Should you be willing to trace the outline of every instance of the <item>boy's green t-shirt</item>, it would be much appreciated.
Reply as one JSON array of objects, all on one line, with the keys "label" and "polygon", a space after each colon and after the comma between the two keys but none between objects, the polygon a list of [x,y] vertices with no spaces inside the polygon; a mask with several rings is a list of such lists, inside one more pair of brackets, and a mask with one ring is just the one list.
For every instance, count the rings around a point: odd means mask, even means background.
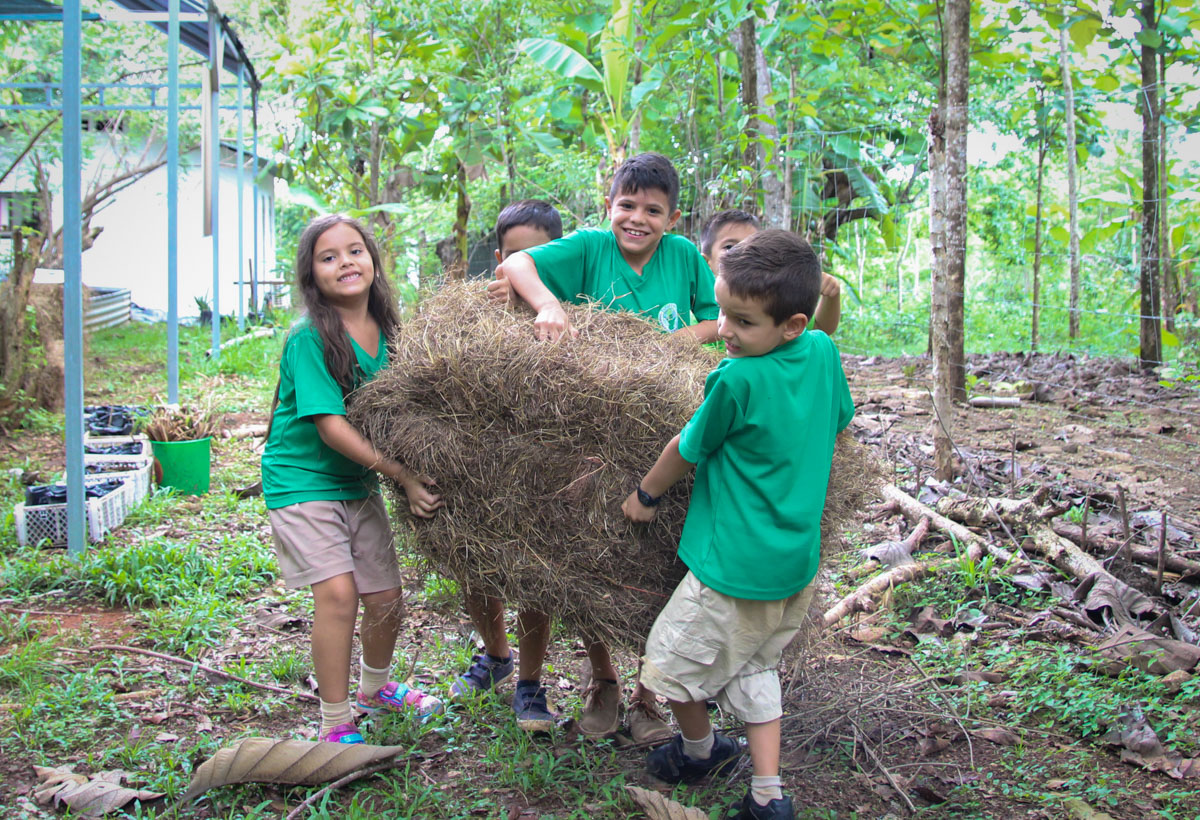
[{"label": "boy's green t-shirt", "polygon": [[560,302],[575,303],[595,301],[608,308],[641,314],[668,333],[692,324],[691,315],[698,321],[717,319],[718,309],[713,291],[714,279],[710,268],[694,245],[681,235],[665,234],[640,276],[627,263],[611,230],[593,229],[578,230],[557,240],[525,250],[533,258],[540,279]]},{"label": "boy's green t-shirt", "polygon": [[[304,320],[293,329],[284,345],[280,367],[279,401],[274,413],[269,437],[261,460],[263,492],[268,510],[307,501],[363,499],[379,489],[375,473],[340,454],[324,443],[314,425],[313,416],[325,414],[346,415],[345,403],[341,388],[325,367],[323,344],[316,329]],[[350,338],[357,361],[359,385],[369,381],[387,364],[387,344],[381,332],[377,356],[372,357]]]},{"label": "boy's green t-shirt", "polygon": [[704,584],[723,594],[742,599],[779,600],[801,591],[816,575],[820,554],[820,525],[836,436],[849,422],[855,411],[837,348],[822,331],[808,331],[762,356],[724,359],[706,380],[704,401],[680,434],[680,454],[696,466],[696,477],[679,549],[680,558]]}]

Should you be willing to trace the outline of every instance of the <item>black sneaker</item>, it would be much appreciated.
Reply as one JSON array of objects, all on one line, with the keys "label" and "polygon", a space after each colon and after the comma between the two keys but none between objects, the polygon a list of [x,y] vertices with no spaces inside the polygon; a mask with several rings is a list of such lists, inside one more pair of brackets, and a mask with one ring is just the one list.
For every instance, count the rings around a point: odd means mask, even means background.
[{"label": "black sneaker", "polygon": [[[792,801],[790,797],[772,800],[764,806],[758,804],[748,792],[740,803],[731,808],[726,820],[794,820],[795,816]],[[736,814],[732,813],[736,809]]]},{"label": "black sneaker", "polygon": [[518,681],[512,703],[518,727],[526,732],[549,732],[554,728],[555,722],[554,716],[548,709],[546,699],[546,689],[537,681]]},{"label": "black sneaker", "polygon": [[450,699],[458,699],[492,690],[512,676],[515,668],[513,657],[511,653],[507,659],[500,660],[485,653],[473,656],[471,666],[450,685]]},{"label": "black sneaker", "polygon": [[732,764],[741,755],[741,750],[737,742],[719,733],[714,733],[714,744],[707,760],[693,760],[684,753],[682,734],[676,734],[669,742],[648,754],[646,758],[646,768],[651,775],[667,783],[691,783],[711,775],[725,775],[732,769]]}]

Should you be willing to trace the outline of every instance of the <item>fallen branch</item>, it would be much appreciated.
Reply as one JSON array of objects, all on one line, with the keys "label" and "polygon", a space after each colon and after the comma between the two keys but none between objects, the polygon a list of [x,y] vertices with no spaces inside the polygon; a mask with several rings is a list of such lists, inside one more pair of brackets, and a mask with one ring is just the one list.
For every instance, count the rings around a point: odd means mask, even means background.
[{"label": "fallen branch", "polygon": [[[875,606],[875,598],[895,586],[947,570],[959,563],[956,557],[933,564],[925,563],[911,563],[895,567],[871,579],[842,599],[824,613],[822,622],[827,629],[848,615],[862,611],[871,612]],[[980,561],[985,554],[991,554],[1004,563],[1012,561],[1014,556],[1006,550],[986,542],[979,536],[928,507],[892,485],[886,485],[882,491],[887,501],[896,503],[903,514],[911,520],[924,521],[956,538],[965,547],[967,556],[974,561]],[[919,524],[917,529],[923,538],[924,528]]]},{"label": "fallen branch", "polygon": [[920,563],[912,563],[899,566],[885,572],[868,581],[824,613],[823,622],[827,629],[848,615],[861,611],[869,612],[873,610],[875,597],[897,585],[921,578],[948,566],[951,562],[943,562],[936,565]]},{"label": "fallen branch", "polygon": [[89,651],[93,652],[104,651],[114,651],[145,655],[202,671],[231,681],[304,700],[319,701],[317,696],[309,693],[297,692],[272,685],[249,680],[215,668],[187,659],[135,647],[120,645],[99,644],[89,647]]},{"label": "fallen branch", "polygon": [[[1157,566],[1158,558],[1157,550],[1146,547],[1137,547],[1125,544],[1112,538],[1088,534],[1089,542],[1099,547],[1105,548],[1106,555],[1111,555],[1123,547],[1133,561],[1150,566]],[[1169,551],[1166,556],[1165,569],[1184,575],[1200,575],[1200,562],[1189,560]],[[1055,522],[1052,526],[1053,531],[1060,537],[1065,538],[1082,547],[1087,546],[1081,543],[1082,535],[1080,527],[1066,522]]]},{"label": "fallen branch", "polygon": [[981,560],[985,554],[991,554],[998,560],[1006,563],[1014,560],[1014,555],[997,545],[989,543],[975,533],[932,509],[893,485],[885,485],[881,491],[885,498],[896,503],[905,517],[912,521],[918,521],[923,517],[927,517],[934,528],[951,535],[967,548],[967,556],[976,561]]},{"label": "fallen branch", "polygon": [[377,764],[352,772],[322,788],[308,797],[287,814],[285,820],[296,820],[301,817],[305,810],[309,809],[330,792],[362,778],[391,768],[395,768],[398,760],[394,758]]}]

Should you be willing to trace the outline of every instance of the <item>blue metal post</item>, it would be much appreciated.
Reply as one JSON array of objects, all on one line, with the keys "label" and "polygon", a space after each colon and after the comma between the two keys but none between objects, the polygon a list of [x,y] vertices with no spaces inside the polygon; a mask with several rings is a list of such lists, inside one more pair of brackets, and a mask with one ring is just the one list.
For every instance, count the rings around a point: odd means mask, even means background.
[{"label": "blue metal post", "polygon": [[212,265],[211,346],[210,355],[214,360],[220,356],[220,307],[219,290],[220,276],[219,209],[220,133],[219,74],[224,45],[220,42],[221,31],[214,12],[210,11],[208,26],[210,52],[209,69],[212,79],[210,85],[212,183],[211,182]]},{"label": "blue metal post", "polygon": [[168,401],[173,404],[179,402],[178,264],[178,233],[179,123],[180,94],[179,81],[180,0],[169,0],[168,45],[168,135],[167,178],[167,305],[168,337],[167,363],[168,371]]},{"label": "blue metal post", "polygon": [[67,537],[69,552],[76,557],[86,548],[86,506],[83,455],[83,352],[81,263],[82,245],[81,190],[81,45],[82,36],[80,0],[64,0],[63,11],[62,103],[63,225],[63,263],[64,269],[63,310],[65,382],[64,388],[67,495]]},{"label": "blue metal post", "polygon": [[261,318],[262,313],[261,294],[258,289],[260,257],[259,252],[259,226],[260,218],[259,191],[257,178],[258,174],[258,139],[257,116],[257,93],[252,93],[252,164],[253,172],[251,177],[252,185],[253,225],[253,262],[252,275],[254,279],[251,292],[255,310]]},{"label": "blue metal post", "polygon": [[245,319],[243,286],[245,277],[242,266],[244,259],[243,241],[244,227],[243,194],[244,180],[244,66],[238,66],[237,104],[237,256],[238,308],[238,332],[243,332],[245,328]]}]

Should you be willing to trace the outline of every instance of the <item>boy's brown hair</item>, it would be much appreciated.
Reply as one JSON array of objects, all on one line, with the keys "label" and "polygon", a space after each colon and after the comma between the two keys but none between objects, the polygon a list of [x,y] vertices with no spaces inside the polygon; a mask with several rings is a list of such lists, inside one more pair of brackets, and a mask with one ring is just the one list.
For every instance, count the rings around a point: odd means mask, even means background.
[{"label": "boy's brown hair", "polygon": [[768,229],[754,234],[726,252],[721,260],[719,276],[734,295],[758,301],[778,326],[795,314],[800,313],[811,319],[820,295],[821,271],[819,260],[807,241],[791,231]]},{"label": "boy's brown hair", "polygon": [[620,165],[614,176],[610,192],[610,198],[615,200],[620,194],[630,194],[649,189],[659,190],[666,194],[670,213],[677,209],[680,186],[678,174],[670,160],[664,155],[653,152],[645,152],[628,159]]}]

